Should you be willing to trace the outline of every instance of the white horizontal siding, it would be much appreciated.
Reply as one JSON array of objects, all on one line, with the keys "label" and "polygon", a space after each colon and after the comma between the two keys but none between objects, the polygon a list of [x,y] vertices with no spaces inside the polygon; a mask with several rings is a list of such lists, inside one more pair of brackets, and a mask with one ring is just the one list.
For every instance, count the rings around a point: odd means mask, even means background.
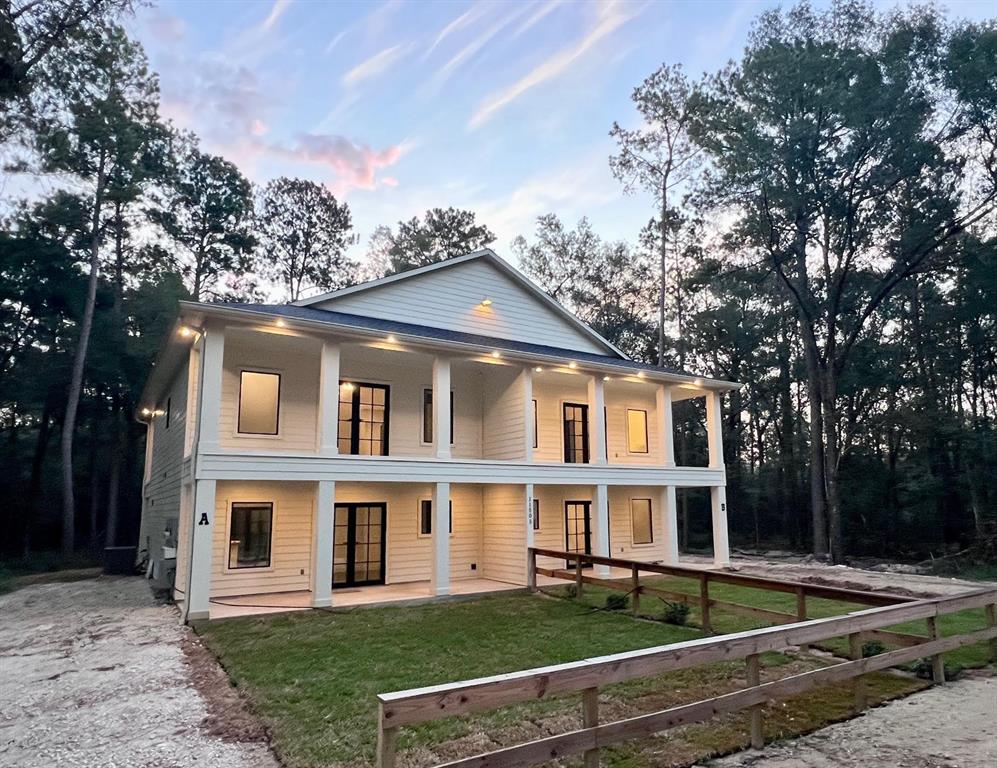
[{"label": "white horizontal siding", "polygon": [[[607,349],[485,260],[477,259],[312,305],[314,307],[506,339],[529,342],[567,349],[604,354],[609,353]],[[492,299],[492,304],[486,307],[480,306],[484,298]]]},{"label": "white horizontal siding", "polygon": [[[619,558],[653,562],[663,560],[665,556],[663,521],[660,506],[661,489],[651,487],[629,486],[610,488],[608,492],[611,528],[610,549],[610,556]],[[651,499],[652,535],[653,540],[651,544],[643,545],[633,545],[631,514],[631,499]]]},{"label": "white horizontal siding", "polygon": [[485,403],[482,450],[481,457],[502,460],[525,458],[525,429],[526,407],[524,391],[525,375],[521,369],[503,366],[494,366],[495,370],[488,375],[483,386],[483,394]]},{"label": "white horizontal siding", "polygon": [[482,577],[522,585],[526,584],[526,504],[524,487],[520,485],[490,485],[483,488],[483,546],[482,550],[484,565]]}]

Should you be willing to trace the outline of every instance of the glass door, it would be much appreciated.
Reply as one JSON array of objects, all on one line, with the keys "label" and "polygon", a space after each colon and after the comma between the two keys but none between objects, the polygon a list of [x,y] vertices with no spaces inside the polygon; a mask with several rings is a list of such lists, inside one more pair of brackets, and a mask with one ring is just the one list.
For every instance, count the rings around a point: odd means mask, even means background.
[{"label": "glass door", "polygon": [[333,554],[333,587],[360,586],[383,584],[385,580],[386,503],[375,503],[335,504]]},{"label": "glass door", "polygon": [[588,463],[589,457],[588,406],[584,404],[564,403],[563,410],[564,458],[565,463]]},{"label": "glass door", "polygon": [[[591,554],[590,501],[565,501],[565,531],[566,537],[565,548],[567,552],[587,554]],[[568,568],[574,567],[574,560],[567,560]],[[582,567],[591,567],[588,563]]]},{"label": "glass door", "polygon": [[340,383],[338,423],[338,445],[340,454],[384,456],[388,455],[389,398],[390,388],[385,385],[345,382]]}]

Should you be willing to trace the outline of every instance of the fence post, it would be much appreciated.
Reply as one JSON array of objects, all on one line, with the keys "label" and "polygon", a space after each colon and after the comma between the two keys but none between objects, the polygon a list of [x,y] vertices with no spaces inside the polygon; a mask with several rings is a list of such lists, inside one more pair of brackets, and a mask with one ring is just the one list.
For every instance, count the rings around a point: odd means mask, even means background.
[{"label": "fence post", "polygon": [[[986,620],[988,627],[997,627],[997,604],[992,604],[985,606]],[[992,661],[997,661],[997,637],[990,640],[990,655]]]},{"label": "fence post", "polygon": [[[796,592],[796,611],[797,621],[801,622],[807,620],[806,592],[804,586],[798,586]],[[809,651],[809,644],[803,644],[799,646],[800,651],[805,652]]]},{"label": "fence post", "polygon": [[[932,679],[937,684],[943,684],[945,681],[944,662],[942,654],[937,654],[931,657],[932,671]],[[929,635],[932,640],[940,639],[940,634],[936,617],[930,617],[926,619]]]},{"label": "fence post", "polygon": [[577,554],[575,559],[576,561],[575,565],[576,569],[575,579],[576,593],[576,597],[581,597],[583,588],[582,571],[582,562],[581,555]]},{"label": "fence post", "polygon": [[527,585],[530,592],[537,592],[537,556],[534,548],[530,547],[528,550],[528,562]]},{"label": "fence post", "polygon": [[[856,714],[862,712],[867,706],[867,693],[864,675],[859,675],[854,678],[853,686],[854,698],[854,707]],[[862,659],[862,647],[863,641],[861,632],[857,632],[849,635],[849,655],[852,660],[858,660]]]},{"label": "fence post", "polygon": [[706,572],[700,573],[700,602],[701,624],[702,630],[707,634],[712,634],[712,628],[710,616],[710,603],[708,579],[710,575]]},{"label": "fence post", "polygon": [[[764,738],[762,722],[762,705],[753,705],[750,711],[750,738],[751,748],[760,749],[764,746]],[[751,654],[746,657],[747,668],[746,673],[748,686],[752,687],[760,685],[760,660],[758,654]]]},{"label": "fence post", "polygon": [[632,610],[634,616],[638,616],[640,611],[640,593],[641,589],[639,581],[639,569],[636,564],[632,566]]},{"label": "fence post", "polygon": [[398,735],[398,727],[387,727],[384,722],[384,710],[383,703],[379,703],[377,751],[377,758],[376,762],[377,768],[394,768],[395,764]]},{"label": "fence post", "polygon": [[[599,723],[599,714],[598,687],[583,689],[582,695],[583,715],[583,726],[586,728],[596,727]],[[584,752],[584,764],[585,768],[598,768],[600,760],[600,749],[598,747]]]}]

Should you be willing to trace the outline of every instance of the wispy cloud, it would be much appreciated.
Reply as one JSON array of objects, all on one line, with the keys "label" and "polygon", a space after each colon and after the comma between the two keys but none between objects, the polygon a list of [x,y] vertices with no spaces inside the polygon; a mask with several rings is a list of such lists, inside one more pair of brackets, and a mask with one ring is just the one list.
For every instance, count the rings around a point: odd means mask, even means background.
[{"label": "wispy cloud", "polygon": [[268,148],[271,153],[291,162],[302,162],[318,166],[332,173],[327,185],[338,194],[344,194],[352,189],[373,189],[379,182],[388,186],[396,186],[398,182],[394,177],[377,178],[377,172],[394,165],[409,148],[405,143],[392,145],[380,150],[376,150],[365,144],[340,135],[316,134],[299,134],[291,146],[273,145]]},{"label": "wispy cloud", "polygon": [[477,20],[481,16],[485,9],[485,5],[475,5],[451,21],[442,28],[432,43],[423,55],[423,59],[428,58],[437,47],[448,37],[455,32]]},{"label": "wispy cloud", "polygon": [[508,15],[489,24],[485,30],[460,50],[435,72],[428,85],[432,88],[439,88],[461,67],[465,65],[491,40],[509,25],[524,15],[526,7],[522,7]]},{"label": "wispy cloud", "polygon": [[397,44],[381,51],[357,65],[342,76],[342,84],[347,87],[354,87],[360,83],[383,73],[389,69],[411,49],[410,45]]},{"label": "wispy cloud", "polygon": [[514,38],[524,33],[533,27],[553,11],[563,4],[563,0],[548,0],[550,1],[541,3],[540,7],[516,29],[513,33]]},{"label": "wispy cloud", "polygon": [[272,28],[291,5],[294,0],[275,0],[268,16],[263,22],[261,26],[263,30],[268,30]]},{"label": "wispy cloud", "polygon": [[606,5],[602,8],[596,23],[585,36],[573,44],[557,52],[514,83],[484,99],[471,117],[467,126],[471,129],[478,128],[510,104],[532,89],[563,74],[601,41],[636,16],[640,11],[631,11],[614,2]]}]

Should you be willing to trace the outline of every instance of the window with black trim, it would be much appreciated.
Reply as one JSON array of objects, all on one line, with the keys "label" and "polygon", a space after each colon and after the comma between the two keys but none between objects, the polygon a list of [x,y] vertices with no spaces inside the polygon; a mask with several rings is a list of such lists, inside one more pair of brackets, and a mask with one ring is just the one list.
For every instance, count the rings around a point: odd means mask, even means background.
[{"label": "window with black trim", "polygon": [[632,542],[634,545],[649,544],[653,543],[652,507],[650,499],[631,499]]},{"label": "window with black trim", "polygon": [[[424,389],[423,394],[423,412],[422,435],[422,442],[426,444],[433,444],[433,427],[434,423],[433,412],[433,389]],[[454,446],[454,390],[450,391],[450,444]]]},{"label": "window with black trim", "polygon": [[540,505],[538,499],[534,498],[532,501],[532,527],[534,531],[539,531],[541,527],[540,522]]},{"label": "window with black trim", "polygon": [[234,502],[231,507],[229,556],[228,569],[269,567],[271,562],[271,548],[273,513],[273,504],[269,502]]},{"label": "window with black trim", "polygon": [[632,453],[643,454],[648,453],[648,442],[647,411],[639,409],[627,409],[626,413],[627,421],[627,430],[628,452]]},{"label": "window with black trim", "polygon": [[171,422],[171,410],[172,412],[171,403],[171,397],[168,397],[166,405],[165,422],[165,428],[169,429]]},{"label": "window with black trim", "polygon": [[533,419],[533,442],[532,444],[533,448],[538,448],[538,403],[537,399],[532,399]]},{"label": "window with black trim", "polygon": [[[433,516],[431,499],[421,499],[419,506],[419,536],[431,536]],[[453,533],[453,501],[449,500],[449,533]]]},{"label": "window with black trim", "polygon": [[388,455],[389,417],[390,388],[386,385],[347,382],[340,382],[338,422],[338,449],[340,454],[384,456]]},{"label": "window with black trim", "polygon": [[241,434],[262,435],[277,435],[279,426],[279,405],[281,378],[280,374],[260,371],[242,370],[240,377],[240,388],[237,432]]}]

